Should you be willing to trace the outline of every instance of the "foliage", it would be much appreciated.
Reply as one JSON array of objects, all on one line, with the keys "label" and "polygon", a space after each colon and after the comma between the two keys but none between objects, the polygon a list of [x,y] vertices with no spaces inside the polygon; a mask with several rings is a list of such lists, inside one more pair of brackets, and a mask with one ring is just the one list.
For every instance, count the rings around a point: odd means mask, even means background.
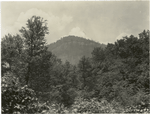
[{"label": "foliage", "polygon": [[[53,102],[54,100],[58,103],[62,104],[67,107],[69,107],[72,103],[73,105],[74,99],[76,96],[76,87],[77,89],[76,85],[78,82],[77,78],[76,77],[75,70],[74,66],[73,66],[68,62],[66,60],[66,63],[62,65],[60,63],[59,66],[51,71],[53,75],[52,74],[51,79],[52,85],[51,92],[49,100],[51,99]],[[58,68],[60,69],[57,69]]]},{"label": "foliage", "polygon": [[[96,84],[95,89],[94,87],[95,94],[94,92],[94,97],[97,97],[98,99],[105,98],[109,101],[115,100],[119,102],[121,105],[128,106],[136,106],[141,99],[138,102],[138,99],[132,100],[136,97],[144,96],[149,94],[149,78],[148,67],[149,69],[148,60],[149,55],[148,57],[149,50],[148,52],[149,42],[148,38],[149,36],[149,31],[143,31],[143,32],[139,34],[139,38],[135,37],[132,35],[129,37],[125,37],[122,39],[116,41],[115,44],[108,44],[106,48],[102,51],[102,49],[98,48],[94,49],[93,54],[92,60],[97,62],[92,66],[94,70],[93,71],[92,75],[95,75],[97,80],[95,84]],[[105,55],[105,60],[101,59],[100,59],[102,56],[98,57],[101,53],[105,53],[102,55]],[[139,94],[140,91],[143,91],[143,94]],[[96,59],[97,58],[99,58],[99,59],[100,60]],[[145,100],[144,102],[147,104]]]},{"label": "foliage", "polygon": [[[17,35],[13,36],[9,34],[2,39],[2,60],[1,64],[2,70],[2,112],[5,113],[76,113],[112,113],[149,112],[149,41],[149,31],[145,31],[145,30],[136,37],[132,35],[128,37],[126,36],[112,44],[108,44],[105,49],[103,46],[95,48],[91,52],[91,58],[86,55],[78,57],[79,61],[76,66],[69,63],[69,59],[65,62],[50,52],[46,44],[45,37],[48,32],[47,23],[40,17],[34,16],[28,19],[26,28],[24,27],[20,30],[21,36]],[[94,41],[86,40],[79,38],[73,40],[74,37],[67,37],[62,40],[58,41],[57,44],[61,44],[64,40],[69,45],[75,48],[76,42],[81,41],[80,45],[82,49],[86,45],[91,45],[91,47],[95,44],[100,45]],[[68,52],[75,55],[83,54],[80,48],[79,52]],[[51,45],[53,49],[57,47]],[[65,45],[62,49],[66,49]],[[62,48],[61,46],[56,49]]]},{"label": "foliage", "polygon": [[9,113],[18,112],[16,111],[24,113],[26,112],[27,113],[34,113],[32,112],[34,109],[35,108],[31,106],[35,105],[33,104],[36,103],[37,99],[33,90],[29,89],[27,86],[21,87],[13,86],[11,87],[7,87],[3,88],[2,93],[2,112],[5,113]]},{"label": "foliage", "polygon": [[19,35],[13,36],[9,34],[7,35],[3,38],[2,37],[1,48],[2,61],[1,63],[2,77],[3,77],[5,73],[9,72],[13,73],[13,75],[20,79],[25,77],[24,76],[26,71],[26,63],[23,62],[24,56],[24,49],[23,45],[24,41],[23,40]]},{"label": "foliage", "polygon": [[83,56],[79,62],[78,65],[78,69],[79,67],[78,71],[80,76],[80,80],[83,80],[81,81],[82,85],[82,88],[80,88],[84,90],[86,87],[90,87],[89,83],[90,84],[89,82],[91,78],[91,71],[90,70],[92,66],[91,65],[89,58],[88,58],[84,56]]},{"label": "foliage", "polygon": [[44,104],[42,105],[39,104],[37,97],[34,91],[34,90],[31,89],[26,85],[22,87],[20,86],[19,81],[16,77],[12,74],[8,72],[2,77],[2,113],[39,113],[43,111],[44,110],[49,110],[49,108],[45,105]]},{"label": "foliage", "polygon": [[104,61],[105,57],[105,52],[103,48],[99,47],[98,48],[94,48],[94,49],[91,54],[92,54],[92,58],[94,62],[95,63]]},{"label": "foliage", "polygon": [[[49,59],[51,55],[47,51],[47,47],[45,45],[45,39],[44,39],[46,34],[48,34],[48,30],[46,21],[43,21],[43,18],[36,16],[32,16],[29,20],[28,18],[26,29],[24,26],[20,31],[21,33],[25,43],[24,45],[26,53],[25,62],[28,64],[27,67],[26,81],[26,85],[28,85],[29,84],[29,80],[31,80],[30,85],[30,86],[34,86],[32,85],[32,78],[36,78],[38,75],[40,78],[40,74],[44,75],[42,70],[48,67],[47,62],[48,61],[43,61]],[[39,68],[37,67],[39,67],[41,63],[43,63],[42,68],[44,64],[44,68],[41,69],[41,67]],[[38,71],[40,68],[41,70],[39,74]],[[43,58],[40,56],[44,56]]]},{"label": "foliage", "polygon": [[97,99],[93,99],[87,100],[82,98],[78,98],[75,102],[73,106],[71,107],[74,109],[71,109],[77,113],[112,113],[119,112],[117,113],[122,112],[123,112],[123,108],[120,107],[119,104],[115,103],[116,102],[109,103],[105,100],[104,99],[99,102]]}]

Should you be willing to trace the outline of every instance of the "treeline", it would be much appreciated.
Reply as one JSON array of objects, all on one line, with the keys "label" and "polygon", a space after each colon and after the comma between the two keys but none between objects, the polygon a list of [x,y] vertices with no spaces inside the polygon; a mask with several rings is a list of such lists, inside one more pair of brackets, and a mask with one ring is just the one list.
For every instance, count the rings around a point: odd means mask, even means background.
[{"label": "treeline", "polygon": [[123,107],[132,106],[149,107],[149,30],[141,32],[138,38],[132,35],[128,38],[127,36],[122,39],[118,40],[113,44],[109,44],[104,48],[99,47],[94,49],[92,52],[92,57],[88,58],[84,56],[80,59],[78,65],[72,65],[67,61],[64,63],[54,55],[50,52],[45,44],[45,35],[48,34],[48,30],[46,22],[40,17],[34,16],[27,21],[27,26],[20,29],[21,35],[17,35],[13,36],[9,34],[2,38],[1,47],[1,53],[2,57],[1,61],[2,77],[2,113],[12,113],[17,111],[25,113],[32,113],[39,112],[43,109],[34,103],[41,102],[46,102],[50,105],[53,104],[57,104],[62,105],[69,108],[73,106],[77,98],[85,99],[89,101],[94,98],[98,103],[103,99],[109,102],[116,102]]}]

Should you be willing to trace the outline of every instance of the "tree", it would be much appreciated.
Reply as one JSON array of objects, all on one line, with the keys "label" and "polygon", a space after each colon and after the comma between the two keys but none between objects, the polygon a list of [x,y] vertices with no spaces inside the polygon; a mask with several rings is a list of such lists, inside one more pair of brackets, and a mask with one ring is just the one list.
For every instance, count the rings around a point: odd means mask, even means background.
[{"label": "tree", "polygon": [[79,72],[81,75],[81,79],[83,79],[83,83],[82,81],[83,85],[83,90],[86,86],[86,81],[89,76],[90,76],[90,72],[91,66],[89,58],[86,58],[84,55],[79,62],[78,66],[79,70]]},{"label": "tree", "polygon": [[96,47],[98,48],[94,48],[94,49],[91,54],[92,54],[92,57],[95,63],[100,63],[104,61],[105,57],[105,50],[100,47]]},{"label": "tree", "polygon": [[24,75],[26,71],[26,63],[23,62],[23,55],[24,51],[23,46],[24,42],[22,38],[18,35],[16,35],[14,36],[9,34],[7,35],[3,38],[2,39],[1,46],[2,46],[1,50],[2,60],[1,64],[2,72],[2,76],[5,76],[5,73],[9,73],[8,72],[12,74],[17,78],[21,79],[24,78]]},{"label": "tree", "polygon": [[2,47],[1,51],[2,49],[1,55],[2,53],[2,62],[4,62],[8,64],[11,71],[12,66],[14,65],[14,61],[18,60],[22,52],[23,46],[23,41],[19,35],[13,36],[9,34],[7,35],[2,39],[2,44],[1,42]]},{"label": "tree", "polygon": [[[25,46],[24,44],[26,55],[27,55],[25,59],[24,59],[27,64],[28,64],[27,67],[26,81],[26,85],[32,86],[32,88],[39,90],[43,90],[42,87],[43,89],[45,84],[46,87],[45,88],[46,88],[50,85],[48,84],[50,79],[49,74],[49,68],[51,65],[50,60],[52,56],[52,53],[50,52],[48,52],[47,47],[44,45],[46,44],[45,35],[49,33],[48,30],[46,19],[44,22],[43,19],[43,18],[37,16],[33,16],[29,19],[28,19],[26,28],[24,27],[20,30],[21,34],[24,39],[25,43]],[[47,82],[44,82],[45,81]]]}]

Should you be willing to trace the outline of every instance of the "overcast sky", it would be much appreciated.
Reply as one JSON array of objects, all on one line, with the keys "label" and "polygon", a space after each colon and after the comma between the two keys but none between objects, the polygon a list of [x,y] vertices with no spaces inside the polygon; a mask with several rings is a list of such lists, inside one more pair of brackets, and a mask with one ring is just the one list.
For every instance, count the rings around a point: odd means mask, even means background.
[{"label": "overcast sky", "polygon": [[149,28],[149,2],[143,2],[145,1],[140,2],[130,1],[126,2],[122,2],[116,1],[117,2],[107,1],[90,1],[80,2],[74,1],[64,2],[61,1],[57,2],[52,1],[48,2],[1,2],[1,20],[2,18],[1,27],[1,33],[2,37],[9,33],[14,34],[18,33],[19,29],[26,24],[27,20],[28,19],[35,15],[43,17],[46,20],[48,20],[49,34],[46,38],[48,44],[56,41],[62,37],[70,35],[80,36],[85,38],[94,40],[101,43],[113,42],[119,39],[123,36],[132,34],[136,36],[140,33],[145,29],[148,30]]}]

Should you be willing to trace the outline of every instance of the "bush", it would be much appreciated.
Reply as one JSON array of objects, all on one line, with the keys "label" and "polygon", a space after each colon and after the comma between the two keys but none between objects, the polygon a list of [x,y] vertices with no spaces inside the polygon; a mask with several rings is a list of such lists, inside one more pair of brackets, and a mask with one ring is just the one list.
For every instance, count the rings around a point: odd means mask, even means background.
[{"label": "bush", "polygon": [[36,101],[37,103],[37,99],[33,90],[29,89],[27,86],[21,87],[20,88],[15,86],[10,87],[4,88],[6,89],[2,91],[2,112],[5,113],[12,113],[17,111],[25,113],[26,112],[34,112],[37,110],[33,111],[31,111],[35,106]]},{"label": "bush", "polygon": [[133,104],[131,107],[131,105],[127,107],[125,111],[128,113],[150,113],[150,99],[149,101],[150,97],[150,94],[147,94],[141,91],[140,90],[137,94],[132,97]]},{"label": "bush", "polygon": [[31,89],[26,86],[26,85],[22,87],[21,86],[17,77],[12,74],[13,73],[7,72],[2,78],[2,113],[33,113],[42,112],[44,110],[48,110],[48,107],[46,105],[42,105],[39,103],[35,93],[34,90]]},{"label": "bush", "polygon": [[70,107],[74,102],[74,100],[77,95],[77,93],[75,89],[73,88],[67,88],[69,87],[68,85],[66,90],[66,87],[64,90],[64,86],[60,86],[56,88],[51,89],[53,90],[47,94],[47,97],[49,94],[49,98],[48,96],[49,100],[50,102],[60,104],[65,106],[63,107]]},{"label": "bush", "polygon": [[117,103],[113,101],[112,103],[109,103],[105,100],[104,99],[100,101],[100,102],[95,99],[88,100],[80,98],[76,99],[76,100],[73,106],[72,107],[72,111],[78,113],[111,113],[116,112],[120,113],[118,112],[123,112],[123,108],[118,105],[120,104],[117,104]]}]

